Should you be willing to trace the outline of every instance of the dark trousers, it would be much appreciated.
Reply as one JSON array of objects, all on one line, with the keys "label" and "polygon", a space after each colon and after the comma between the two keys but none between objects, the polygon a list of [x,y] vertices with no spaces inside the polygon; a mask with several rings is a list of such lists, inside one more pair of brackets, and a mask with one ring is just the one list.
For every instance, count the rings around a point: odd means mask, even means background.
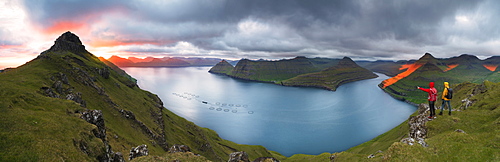
[{"label": "dark trousers", "polygon": [[435,108],[434,104],[435,106],[435,101],[429,101],[430,112],[430,116],[433,116],[431,117],[435,116]]}]

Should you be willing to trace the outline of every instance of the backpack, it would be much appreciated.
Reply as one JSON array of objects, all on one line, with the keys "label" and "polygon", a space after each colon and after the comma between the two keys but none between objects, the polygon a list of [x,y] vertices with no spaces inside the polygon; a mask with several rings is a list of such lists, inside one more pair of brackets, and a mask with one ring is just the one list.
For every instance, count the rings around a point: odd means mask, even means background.
[{"label": "backpack", "polygon": [[428,97],[429,101],[436,101],[437,95],[437,90],[434,88],[429,88],[429,93],[430,91],[429,95],[429,99]]},{"label": "backpack", "polygon": [[452,88],[447,88],[448,90],[448,92],[446,96],[444,96],[448,99],[452,99],[453,95],[453,91]]}]

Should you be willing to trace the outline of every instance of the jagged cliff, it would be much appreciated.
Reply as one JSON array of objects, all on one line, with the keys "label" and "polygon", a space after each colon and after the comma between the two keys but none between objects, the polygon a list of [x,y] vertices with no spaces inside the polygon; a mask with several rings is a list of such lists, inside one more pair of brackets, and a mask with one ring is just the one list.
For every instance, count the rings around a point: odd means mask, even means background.
[{"label": "jagged cliff", "polygon": [[102,62],[92,54],[87,51],[77,36],[69,31],[59,37],[51,48],[43,52],[36,58],[17,68],[10,69],[0,73],[0,112],[0,136],[2,147],[0,147],[0,161],[115,161],[128,160],[145,155],[156,156],[165,155],[174,144],[182,144],[190,147],[190,152],[201,155],[212,161],[227,161],[231,152],[244,151],[249,153],[251,159],[274,156],[262,146],[239,145],[229,141],[221,139],[214,131],[200,127],[174,114],[163,107],[163,103],[155,94],[142,90],[136,85],[135,80],[110,62]]}]

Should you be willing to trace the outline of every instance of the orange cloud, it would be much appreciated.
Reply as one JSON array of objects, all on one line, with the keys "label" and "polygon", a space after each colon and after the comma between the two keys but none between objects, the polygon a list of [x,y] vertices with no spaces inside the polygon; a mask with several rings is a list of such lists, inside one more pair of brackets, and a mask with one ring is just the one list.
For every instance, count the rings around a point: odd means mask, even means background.
[{"label": "orange cloud", "polygon": [[43,29],[43,32],[47,34],[57,34],[62,33],[66,31],[74,31],[82,28],[85,27],[85,23],[81,23],[66,21],[58,21],[51,26],[45,29]]},{"label": "orange cloud", "polygon": [[401,65],[400,70],[402,70],[407,69],[407,70],[399,74],[394,77],[387,79],[382,82],[383,86],[383,88],[387,88],[386,87],[391,85],[408,76],[414,72],[416,70],[422,66],[424,64],[419,64],[415,63],[413,64],[409,64]]},{"label": "orange cloud", "polygon": [[496,70],[498,66],[499,65],[493,65],[483,64],[483,66],[487,69],[491,71],[496,71]]},{"label": "orange cloud", "polygon": [[17,48],[21,48],[25,46],[22,45],[0,45],[0,49],[6,49]]}]

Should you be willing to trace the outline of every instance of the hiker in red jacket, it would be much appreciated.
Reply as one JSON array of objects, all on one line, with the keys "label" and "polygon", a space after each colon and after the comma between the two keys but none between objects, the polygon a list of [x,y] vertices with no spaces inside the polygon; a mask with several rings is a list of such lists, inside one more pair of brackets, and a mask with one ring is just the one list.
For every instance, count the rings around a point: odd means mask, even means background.
[{"label": "hiker in red jacket", "polygon": [[427,118],[435,118],[435,107],[434,107],[436,99],[437,99],[437,91],[434,87],[434,82],[430,82],[429,85],[430,88],[428,89],[423,88],[419,87],[416,87],[419,89],[423,91],[428,92],[429,95],[428,98],[430,110],[430,116]]}]

